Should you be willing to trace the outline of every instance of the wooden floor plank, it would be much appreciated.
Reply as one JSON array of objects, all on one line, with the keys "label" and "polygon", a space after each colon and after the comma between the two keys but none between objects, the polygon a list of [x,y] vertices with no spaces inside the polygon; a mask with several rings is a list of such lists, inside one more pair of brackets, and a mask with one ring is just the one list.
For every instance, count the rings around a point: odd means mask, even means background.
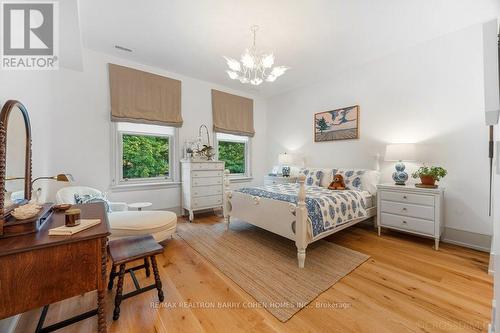
[{"label": "wooden floor plank", "polygon": [[[253,298],[177,236],[167,241],[165,253],[157,257],[166,300],[159,304],[154,290],[123,301],[121,308],[121,315],[118,321],[112,321],[114,290],[106,295],[108,332],[125,332],[273,332],[485,332],[489,321],[493,291],[492,278],[487,273],[489,255],[485,253],[443,243],[439,251],[434,251],[430,240],[389,231],[378,237],[370,225],[360,225],[342,231],[327,238],[327,240],[354,250],[370,255],[370,259],[319,296],[309,305],[285,323],[279,321],[263,308],[257,306]],[[47,320],[49,324],[94,307],[96,296],[94,292],[51,305]],[[23,314],[17,328],[18,333],[33,332],[40,313],[39,309]],[[96,320],[92,318],[58,331],[62,333],[77,332],[95,332]],[[221,223],[221,217],[204,216],[196,219],[196,223]],[[142,286],[153,282],[143,272],[138,272],[137,276]],[[130,278],[126,278],[125,288],[130,291],[133,287]]]}]

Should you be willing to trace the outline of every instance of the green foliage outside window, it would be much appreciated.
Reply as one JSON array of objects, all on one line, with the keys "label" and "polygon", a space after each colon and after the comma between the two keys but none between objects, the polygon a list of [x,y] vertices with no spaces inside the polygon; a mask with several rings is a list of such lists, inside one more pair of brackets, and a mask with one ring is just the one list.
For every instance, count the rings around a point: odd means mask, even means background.
[{"label": "green foliage outside window", "polygon": [[225,168],[229,170],[233,174],[241,174],[245,173],[245,143],[224,141],[219,141],[218,144],[219,160],[225,161]]},{"label": "green foliage outside window", "polygon": [[137,135],[128,135],[123,134],[123,179],[162,177],[169,175],[169,139],[164,137]]}]

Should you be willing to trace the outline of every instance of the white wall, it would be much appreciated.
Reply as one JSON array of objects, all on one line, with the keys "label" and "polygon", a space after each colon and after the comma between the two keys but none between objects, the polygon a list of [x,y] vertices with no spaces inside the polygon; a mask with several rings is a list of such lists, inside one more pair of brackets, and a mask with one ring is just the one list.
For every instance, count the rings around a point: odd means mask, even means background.
[{"label": "white wall", "polygon": [[210,83],[201,81],[84,49],[84,72],[63,69],[51,72],[8,72],[0,77],[0,83],[4,88],[0,93],[2,102],[10,98],[17,98],[27,106],[31,118],[34,135],[33,144],[34,176],[50,175],[62,172],[73,174],[77,184],[92,186],[107,192],[112,200],[135,201],[151,201],[154,209],[172,208],[180,206],[180,191],[179,186],[172,188],[159,188],[144,190],[113,191],[109,189],[111,184],[111,132],[109,91],[107,63],[111,62],[182,80],[182,113],[185,125],[179,130],[179,145],[182,146],[186,140],[197,136],[199,126],[203,123],[212,128],[211,97],[211,89],[215,88],[247,97],[254,98],[254,118],[256,134],[252,141],[252,169],[254,180],[260,181],[266,171],[265,139],[266,127],[266,104],[264,100]]},{"label": "white wall", "polygon": [[[488,201],[488,174],[487,129],[484,123],[484,100],[482,46],[482,25],[477,25],[396,53],[341,74],[332,74],[333,80],[291,91],[268,100],[268,145],[268,166],[276,163],[279,151],[297,152],[305,157],[307,166],[373,168],[373,156],[377,153],[383,154],[386,143],[399,142],[415,142],[428,145],[432,152],[425,160],[448,169],[449,174],[441,184],[446,187],[446,226],[450,228],[491,235],[491,224],[487,215]],[[319,143],[313,143],[313,113],[360,104],[360,140]],[[382,162],[383,181],[389,182],[393,164]]]}]

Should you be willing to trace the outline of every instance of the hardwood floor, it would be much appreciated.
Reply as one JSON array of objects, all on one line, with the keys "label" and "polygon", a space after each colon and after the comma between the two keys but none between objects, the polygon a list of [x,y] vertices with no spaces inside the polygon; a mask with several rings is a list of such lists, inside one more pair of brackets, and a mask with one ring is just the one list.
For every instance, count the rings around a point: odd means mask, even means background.
[{"label": "hardwood floor", "polygon": [[[370,224],[349,228],[329,237],[328,240],[369,255],[370,259],[327,291],[285,323],[280,322],[263,308],[251,308],[254,299],[192,249],[179,237],[167,241],[165,253],[157,257],[165,295],[165,302],[158,307],[156,291],[152,291],[126,300],[122,303],[120,320],[113,322],[112,317],[114,290],[107,295],[107,319],[109,332],[307,332],[485,332],[490,321],[491,303],[493,290],[492,279],[487,273],[489,254],[443,243],[439,251],[432,250],[433,240],[387,231],[379,238]],[[89,293],[51,306],[46,321],[46,325],[94,307],[96,294]],[[34,310],[22,315],[16,333],[33,332],[41,310]],[[95,317],[66,328],[57,332],[95,332],[97,327]],[[219,223],[222,219],[211,216],[204,216],[196,219],[196,223]],[[142,285],[151,283],[142,271],[136,273]],[[125,280],[124,293],[134,287],[128,275]]]}]

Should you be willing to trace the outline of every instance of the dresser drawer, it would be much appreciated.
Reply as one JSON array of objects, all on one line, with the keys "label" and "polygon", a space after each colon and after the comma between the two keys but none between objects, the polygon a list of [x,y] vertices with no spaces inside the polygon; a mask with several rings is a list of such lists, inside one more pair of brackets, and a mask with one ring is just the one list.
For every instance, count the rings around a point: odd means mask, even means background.
[{"label": "dresser drawer", "polygon": [[206,177],[202,178],[193,178],[192,181],[192,185],[193,187],[197,186],[216,185],[222,185],[222,178],[220,177]]},{"label": "dresser drawer", "polygon": [[409,193],[398,192],[388,191],[380,191],[379,195],[380,195],[381,200],[393,201],[421,205],[434,206],[434,196],[430,195],[415,194]]},{"label": "dresser drawer", "polygon": [[194,198],[199,197],[214,195],[222,195],[223,191],[222,186],[220,185],[215,185],[213,186],[193,187],[192,191],[192,195]]},{"label": "dresser drawer", "polygon": [[417,205],[397,202],[381,200],[381,212],[401,215],[423,219],[425,219],[433,221],[435,216],[434,215],[434,207],[432,206]]},{"label": "dresser drawer", "polygon": [[200,162],[202,163],[192,163],[192,170],[223,170],[224,168],[224,163],[204,162]]},{"label": "dresser drawer", "polygon": [[201,170],[197,171],[192,171],[192,176],[193,178],[208,177],[222,177],[223,173],[223,171],[216,171],[212,170],[208,171],[204,170]]},{"label": "dresser drawer", "polygon": [[399,229],[404,230],[412,231],[428,235],[434,236],[435,227],[434,222],[421,219],[390,214],[386,213],[382,213],[380,221],[381,226],[392,227]]},{"label": "dresser drawer", "polygon": [[198,208],[221,206],[222,204],[222,195],[218,195],[214,196],[209,196],[203,197],[193,198],[193,208],[197,209]]}]

